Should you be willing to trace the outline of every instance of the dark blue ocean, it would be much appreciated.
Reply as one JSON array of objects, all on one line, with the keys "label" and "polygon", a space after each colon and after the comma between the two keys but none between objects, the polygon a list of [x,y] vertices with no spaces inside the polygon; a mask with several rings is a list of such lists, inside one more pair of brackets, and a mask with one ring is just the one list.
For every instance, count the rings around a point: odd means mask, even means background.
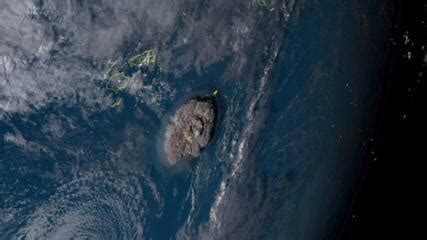
[{"label": "dark blue ocean", "polygon": [[[0,83],[0,239],[331,239],[339,234],[361,166],[361,156],[368,141],[378,86],[379,67],[384,39],[381,15],[382,1],[248,1],[89,1],[16,1],[0,0]],[[178,105],[190,97],[209,94],[218,90],[219,116],[214,138],[200,156],[179,166],[168,166],[162,158],[162,128]],[[147,48],[156,53],[156,62],[131,66],[128,61],[136,54],[147,53]]]}]

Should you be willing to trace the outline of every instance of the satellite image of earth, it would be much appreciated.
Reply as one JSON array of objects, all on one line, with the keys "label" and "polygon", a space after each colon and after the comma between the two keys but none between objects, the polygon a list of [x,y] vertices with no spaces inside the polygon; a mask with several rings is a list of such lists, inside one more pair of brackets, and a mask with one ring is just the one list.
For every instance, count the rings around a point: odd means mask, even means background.
[{"label": "satellite image of earth", "polygon": [[344,220],[370,132],[378,90],[388,19],[389,1],[295,0],[22,0],[0,0],[0,239],[335,239]]}]

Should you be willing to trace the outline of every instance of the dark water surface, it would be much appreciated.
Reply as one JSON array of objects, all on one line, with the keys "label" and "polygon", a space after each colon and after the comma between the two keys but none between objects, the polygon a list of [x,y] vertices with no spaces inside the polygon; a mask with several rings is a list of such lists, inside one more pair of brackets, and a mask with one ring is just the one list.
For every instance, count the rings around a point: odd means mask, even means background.
[{"label": "dark water surface", "polygon": [[[359,167],[360,154],[364,150],[363,143],[367,138],[378,83],[377,78],[384,35],[380,11],[383,4],[370,1],[266,1],[267,7],[248,1],[179,1],[172,3],[165,1],[119,2],[105,1],[74,3],[69,2],[27,1],[20,3],[0,0],[0,16],[1,31],[6,37],[0,40],[0,66],[5,70],[0,78],[0,235],[6,239],[326,239],[337,234]],[[180,102],[192,95],[209,94],[217,89],[220,114],[216,133],[212,142],[201,156],[178,169],[163,164],[159,150],[164,123]],[[122,89],[105,84],[109,63],[116,59],[127,76],[134,76],[133,83]],[[155,65],[131,68],[125,64],[129,57],[146,49],[155,49],[157,56]],[[14,19],[21,19],[21,32],[15,34]]]}]

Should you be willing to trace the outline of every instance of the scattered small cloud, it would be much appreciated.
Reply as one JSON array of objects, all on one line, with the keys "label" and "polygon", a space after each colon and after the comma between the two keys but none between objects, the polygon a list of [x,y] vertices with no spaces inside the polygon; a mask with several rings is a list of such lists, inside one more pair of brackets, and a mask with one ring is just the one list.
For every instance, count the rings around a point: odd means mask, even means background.
[{"label": "scattered small cloud", "polygon": [[25,139],[21,133],[20,132],[10,133],[11,132],[4,134],[3,138],[5,142],[14,144],[22,148],[27,152],[33,153],[37,153],[39,154],[43,152],[48,152],[48,149],[36,142]]}]

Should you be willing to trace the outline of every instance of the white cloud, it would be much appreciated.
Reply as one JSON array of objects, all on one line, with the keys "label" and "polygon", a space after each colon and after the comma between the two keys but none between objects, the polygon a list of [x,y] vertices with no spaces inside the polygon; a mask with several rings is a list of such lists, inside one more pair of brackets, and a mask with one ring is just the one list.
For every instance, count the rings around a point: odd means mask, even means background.
[{"label": "white cloud", "polygon": [[[101,110],[111,105],[111,100],[97,84],[97,80],[103,79],[109,61],[122,58],[146,48],[154,48],[158,54],[158,61],[165,71],[179,76],[194,67],[200,71],[211,64],[220,61],[228,56],[233,56],[234,60],[230,72],[238,73],[246,62],[246,51],[254,44],[264,40],[265,36],[256,29],[260,9],[249,1],[237,1],[219,0],[204,4],[188,0],[175,1],[163,0],[135,0],[65,1],[47,0],[43,1],[24,0],[0,2],[0,90],[0,119],[6,115],[36,111],[53,102],[64,104],[78,104],[87,108]],[[270,17],[272,23],[278,19],[272,12]],[[142,85],[135,84],[133,89],[140,89]],[[131,49],[127,49],[128,43],[132,43]],[[140,93],[134,91],[129,93],[136,95]],[[164,94],[160,92],[151,95]]]}]

